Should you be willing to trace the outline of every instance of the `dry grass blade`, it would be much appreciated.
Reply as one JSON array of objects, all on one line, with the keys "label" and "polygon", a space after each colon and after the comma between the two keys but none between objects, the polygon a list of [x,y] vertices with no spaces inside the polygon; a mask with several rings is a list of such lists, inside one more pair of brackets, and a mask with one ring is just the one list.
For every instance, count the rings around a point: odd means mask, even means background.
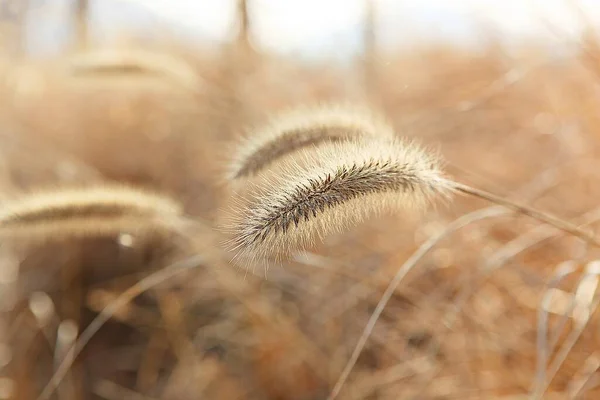
[{"label": "dry grass blade", "polygon": [[155,400],[155,398],[140,394],[130,389],[122,387],[113,382],[105,380],[96,384],[93,389],[93,393],[101,398],[111,400],[121,399],[136,400]]},{"label": "dry grass blade", "polygon": [[42,191],[21,196],[6,204],[0,212],[0,234],[6,237],[33,238],[43,239],[73,237],[112,235],[127,231],[134,231],[159,228],[163,225],[175,223],[182,214],[182,208],[177,202],[167,197],[125,186],[115,185],[103,185],[84,188],[66,188]]},{"label": "dry grass blade", "polygon": [[395,134],[393,129],[383,117],[365,107],[340,103],[333,103],[314,106],[297,107],[278,114],[266,124],[257,129],[251,131],[236,145],[228,173],[228,180],[233,181],[243,178],[253,177],[277,161],[299,150],[327,143],[336,143],[364,137],[382,137],[393,138]]},{"label": "dry grass blade", "polygon": [[452,187],[457,191],[484,199],[503,206],[522,214],[526,215],[537,220],[548,224],[577,237],[597,247],[600,247],[600,240],[594,236],[594,234],[588,231],[585,231],[571,223],[555,216],[515,202],[506,199],[499,196],[480,189],[470,187],[456,182]]},{"label": "dry grass blade", "polygon": [[597,372],[600,367],[600,358],[597,352],[593,352],[586,360],[578,372],[579,377],[572,382],[569,389],[570,399],[577,399],[581,398],[586,390],[598,384],[597,380],[593,379],[597,376]]},{"label": "dry grass blade", "polygon": [[596,298],[593,303],[589,305],[590,315],[583,320],[577,323],[574,330],[570,332],[563,345],[559,350],[553,362],[550,366],[550,370],[548,374],[548,379],[545,380],[531,397],[533,399],[542,399],[551,382],[560,369],[565,360],[576,343],[578,341],[588,325],[591,319],[591,314],[596,312],[600,304],[600,298]]},{"label": "dry grass blade", "polygon": [[[549,352],[547,341],[548,332],[547,331],[548,324],[549,304],[551,301],[553,292],[551,289],[555,288],[563,279],[575,271],[575,266],[571,263],[565,263],[560,265],[559,266],[555,274],[547,285],[548,288],[545,293],[538,311],[537,347],[536,383],[537,387],[541,386],[545,380],[546,368]],[[540,389],[537,389],[532,391],[536,392]]]},{"label": "dry grass blade", "polygon": [[[536,380],[536,384],[532,392],[532,399],[541,399],[553,379],[558,372],[562,364],[590,321],[600,302],[596,294],[599,270],[597,263],[590,263],[586,268],[585,273],[579,281],[575,295],[571,298],[571,303],[564,314],[564,316],[570,316],[573,320],[575,329],[570,333],[550,367],[550,371],[546,380],[545,364],[539,366],[544,368],[539,372],[539,376]],[[555,343],[551,343],[553,348]]]},{"label": "dry grass blade", "polygon": [[304,249],[331,233],[340,232],[373,215],[400,210],[416,211],[423,207],[434,197],[447,195],[450,191],[448,181],[444,179],[436,158],[415,145],[392,140],[371,140],[329,144],[302,153],[289,162],[280,164],[277,169],[249,194],[235,199],[238,203],[230,212],[224,228],[231,237],[227,244],[241,259],[249,261],[272,258],[279,259],[295,251]]}]

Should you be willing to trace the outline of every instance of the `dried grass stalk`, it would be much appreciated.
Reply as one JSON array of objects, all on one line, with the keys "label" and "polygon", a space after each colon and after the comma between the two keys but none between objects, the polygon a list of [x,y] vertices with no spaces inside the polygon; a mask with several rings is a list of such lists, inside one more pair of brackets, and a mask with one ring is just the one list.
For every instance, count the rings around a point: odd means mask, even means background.
[{"label": "dried grass stalk", "polygon": [[255,176],[278,160],[303,149],[326,143],[335,143],[365,137],[384,137],[391,138],[395,136],[394,130],[382,116],[365,107],[343,103],[330,103],[313,106],[297,107],[278,114],[274,117],[262,128],[251,131],[236,145],[227,175],[228,180],[232,181]]},{"label": "dried grass stalk", "polygon": [[394,139],[374,139],[369,141],[358,140],[327,144],[301,152],[293,159],[279,162],[271,174],[263,174],[264,180],[257,184],[244,195],[234,196],[234,204],[225,220],[224,229],[229,237],[226,245],[242,259],[249,261],[272,258],[279,259],[294,251],[307,248],[331,233],[340,232],[373,215],[398,210],[414,212],[424,207],[435,195],[448,195],[451,184],[442,176],[437,157],[414,144]]}]

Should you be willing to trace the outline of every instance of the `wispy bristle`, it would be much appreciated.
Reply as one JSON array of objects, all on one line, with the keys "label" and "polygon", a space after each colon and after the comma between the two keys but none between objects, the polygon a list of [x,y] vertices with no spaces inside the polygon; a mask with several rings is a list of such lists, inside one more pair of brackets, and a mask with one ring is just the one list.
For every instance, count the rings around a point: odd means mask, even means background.
[{"label": "wispy bristle", "polygon": [[348,104],[337,103],[295,108],[279,114],[260,129],[250,132],[237,147],[228,175],[229,180],[233,181],[237,179],[254,176],[271,164],[281,158],[302,149],[324,143],[334,143],[364,137],[385,137],[392,138],[395,134],[392,128],[383,117],[366,108]]},{"label": "wispy bristle", "polygon": [[178,203],[168,198],[144,191],[118,185],[103,185],[85,188],[73,188],[42,191],[29,194],[3,205],[0,211],[0,234],[4,235],[34,238],[117,234],[123,231],[136,230],[156,224],[158,220],[166,220],[181,215],[182,209]]},{"label": "wispy bristle", "polygon": [[371,139],[328,144],[302,152],[269,175],[264,175],[265,182],[249,191],[248,195],[233,199],[237,203],[232,209],[232,215],[226,229],[231,238],[227,245],[245,259],[279,258],[297,250],[304,249],[331,233],[342,231],[372,215],[397,210],[417,210],[423,207],[433,195],[443,195],[449,193],[451,186],[443,177],[436,158],[415,145],[392,139]]}]

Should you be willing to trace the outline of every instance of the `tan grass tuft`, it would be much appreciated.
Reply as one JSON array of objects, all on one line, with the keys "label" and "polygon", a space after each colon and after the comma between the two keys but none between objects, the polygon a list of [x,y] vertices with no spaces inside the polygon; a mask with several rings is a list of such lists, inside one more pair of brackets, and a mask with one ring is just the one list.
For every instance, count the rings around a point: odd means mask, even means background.
[{"label": "tan grass tuft", "polygon": [[182,213],[181,207],[176,201],[156,194],[122,185],[112,185],[46,190],[28,194],[2,205],[0,212],[0,235],[4,236],[37,239],[112,235],[124,232],[137,232],[155,228],[164,223],[174,222]]},{"label": "tan grass tuft", "polygon": [[230,181],[254,176],[276,161],[301,149],[325,143],[334,143],[364,137],[386,137],[391,138],[395,136],[395,132],[385,119],[368,108],[344,103],[331,103],[293,108],[285,112],[279,113],[260,129],[249,132],[236,147],[228,175]]},{"label": "tan grass tuft", "polygon": [[264,182],[253,186],[245,195],[234,197],[234,205],[224,226],[228,237],[227,245],[242,259],[249,261],[272,258],[279,259],[295,251],[307,248],[331,233],[340,232],[373,215],[399,210],[416,211],[424,207],[434,195],[443,195],[449,193],[451,184],[444,179],[436,158],[416,145],[395,139],[359,140],[325,144],[319,147],[300,152],[297,157],[279,163],[272,173],[264,175]]}]

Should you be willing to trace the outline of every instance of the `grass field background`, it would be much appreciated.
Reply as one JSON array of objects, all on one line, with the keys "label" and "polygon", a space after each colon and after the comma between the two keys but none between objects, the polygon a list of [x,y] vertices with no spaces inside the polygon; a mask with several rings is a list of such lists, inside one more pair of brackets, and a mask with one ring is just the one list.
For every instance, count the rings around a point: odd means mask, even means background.
[{"label": "grass field background", "polygon": [[[231,140],[285,107],[320,101],[348,100],[369,103],[389,117],[399,135],[415,139],[441,152],[450,176],[593,228],[598,226],[600,115],[600,51],[593,10],[564,3],[574,22],[565,25],[538,15],[544,36],[516,36],[483,17],[469,21],[478,29],[477,47],[417,33],[432,30],[446,31],[444,18],[416,22],[410,45],[392,45],[393,29],[384,34],[385,16],[374,2],[380,18],[369,19],[359,11],[347,42],[344,56],[327,52],[341,43],[308,34],[320,56],[307,58],[289,50],[302,43],[303,34],[278,34],[276,22],[256,28],[265,41],[261,47],[251,35],[260,11],[249,12],[248,31],[232,31],[216,43],[189,32],[192,25],[199,33],[217,7],[164,12],[170,28],[143,35],[122,19],[104,39],[82,18],[71,8],[64,8],[64,27],[38,38],[23,35],[23,21],[46,21],[36,9],[25,19],[14,18],[4,24],[6,46],[0,68],[0,201],[40,187],[109,181],[128,182],[174,196],[197,222],[193,243],[164,258],[163,248],[152,242],[89,239],[38,245],[8,240],[1,245],[0,399],[36,400],[75,339],[108,304],[149,274],[190,256],[204,256],[197,267],[149,289],[114,312],[70,366],[52,399],[327,399],[382,294],[400,267],[427,241],[457,224],[453,222],[472,212],[472,223],[449,233],[424,255],[396,289],[338,397],[342,399],[596,399],[599,392],[598,249],[527,217],[499,211],[490,204],[459,196],[421,216],[375,218],[348,232],[330,237],[309,253],[265,270],[248,271],[227,263],[215,223],[230,194],[220,179]],[[101,51],[111,67],[74,69],[79,60],[96,60]],[[114,13],[131,9],[161,21],[159,5],[149,12],[133,2]],[[461,9],[430,2],[432,15],[454,15]],[[505,2],[505,25],[516,27],[518,10],[511,24],[510,0]],[[44,41],[55,50],[27,53],[27,43],[40,50]],[[325,26],[330,18],[315,16],[317,8],[308,14]],[[243,19],[233,3],[230,21]],[[197,27],[192,10],[198,10]]]}]

